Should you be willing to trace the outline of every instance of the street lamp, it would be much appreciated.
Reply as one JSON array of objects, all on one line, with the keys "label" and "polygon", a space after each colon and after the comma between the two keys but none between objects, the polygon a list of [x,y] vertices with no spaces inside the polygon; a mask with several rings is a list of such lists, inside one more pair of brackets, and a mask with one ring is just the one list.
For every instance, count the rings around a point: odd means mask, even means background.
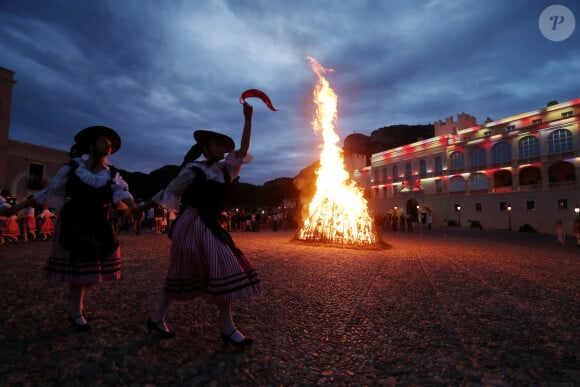
[{"label": "street lamp", "polygon": [[507,207],[508,213],[508,230],[512,231],[511,215],[512,207],[508,205]]},{"label": "street lamp", "polygon": [[460,214],[461,206],[457,205],[456,210],[457,208],[458,216],[458,227],[461,227],[461,219]]},{"label": "street lamp", "polygon": [[579,215],[580,217],[580,209],[577,205],[574,210],[576,215],[576,219],[578,220],[580,219]]}]

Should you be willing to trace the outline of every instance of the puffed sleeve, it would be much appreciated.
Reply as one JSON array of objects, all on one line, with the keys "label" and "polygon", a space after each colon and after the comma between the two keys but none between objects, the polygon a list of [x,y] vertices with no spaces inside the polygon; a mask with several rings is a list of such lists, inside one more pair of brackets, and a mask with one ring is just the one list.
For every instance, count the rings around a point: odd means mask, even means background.
[{"label": "puffed sleeve", "polygon": [[182,168],[177,177],[172,180],[166,188],[160,191],[155,195],[153,196],[152,200],[170,210],[178,210],[180,198],[187,188],[193,181],[195,177],[195,172],[189,167],[194,164],[188,164],[186,167]]},{"label": "puffed sleeve", "polygon": [[56,174],[51,180],[48,187],[41,191],[40,191],[33,195],[33,200],[39,204],[44,204],[51,208],[53,208],[59,213],[65,202],[66,194],[66,184],[68,180],[68,176],[70,171],[70,165],[65,165],[58,170]]},{"label": "puffed sleeve", "polygon": [[224,161],[225,166],[227,167],[232,181],[237,178],[241,169],[242,165],[249,164],[253,159],[252,155],[248,154],[244,157],[237,157],[236,152],[229,152]]},{"label": "puffed sleeve", "polygon": [[120,201],[124,199],[132,199],[132,196],[129,190],[128,184],[124,181],[118,171],[113,179],[112,178],[111,186],[113,194],[113,203],[117,204]]}]

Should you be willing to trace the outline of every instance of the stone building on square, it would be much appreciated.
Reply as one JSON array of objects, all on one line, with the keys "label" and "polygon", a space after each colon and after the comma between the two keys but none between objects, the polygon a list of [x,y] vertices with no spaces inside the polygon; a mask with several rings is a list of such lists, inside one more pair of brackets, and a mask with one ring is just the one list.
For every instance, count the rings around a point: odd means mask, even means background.
[{"label": "stone building on square", "polygon": [[13,140],[9,138],[11,104],[12,100],[12,89],[16,83],[13,71],[0,67],[0,188],[9,190],[14,197],[19,201],[45,187],[47,183],[64,163],[69,161],[68,152]]},{"label": "stone building on square", "polygon": [[464,113],[457,115],[457,122],[450,118],[435,123],[435,136],[403,146],[372,154],[369,165],[361,166],[360,157],[350,161],[351,155],[345,156],[345,165],[358,166],[350,169],[351,175],[369,194],[369,207],[375,216],[409,215],[416,221],[423,223],[430,212],[433,226],[483,227],[483,229],[530,230],[553,233],[556,220],[561,220],[569,232],[580,211],[580,98],[561,103],[551,102],[545,107],[497,120],[487,119],[484,124],[476,125],[475,118]]}]

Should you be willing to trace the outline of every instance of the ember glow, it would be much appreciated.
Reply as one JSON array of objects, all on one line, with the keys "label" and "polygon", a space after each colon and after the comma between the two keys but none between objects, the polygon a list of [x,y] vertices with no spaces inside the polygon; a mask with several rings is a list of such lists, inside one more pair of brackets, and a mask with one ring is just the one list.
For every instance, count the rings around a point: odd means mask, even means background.
[{"label": "ember glow", "polygon": [[316,113],[312,125],[315,132],[322,135],[323,142],[320,158],[320,166],[317,171],[316,192],[308,207],[308,215],[298,233],[297,238],[301,240],[328,243],[357,245],[366,244],[374,244],[376,239],[373,229],[372,220],[368,212],[367,202],[364,198],[362,191],[350,177],[344,167],[342,150],[338,145],[340,139],[334,129],[337,118],[337,96],[324,75],[334,70],[324,68],[313,57],[307,57],[313,70],[318,77],[314,92],[314,102],[317,106]]}]

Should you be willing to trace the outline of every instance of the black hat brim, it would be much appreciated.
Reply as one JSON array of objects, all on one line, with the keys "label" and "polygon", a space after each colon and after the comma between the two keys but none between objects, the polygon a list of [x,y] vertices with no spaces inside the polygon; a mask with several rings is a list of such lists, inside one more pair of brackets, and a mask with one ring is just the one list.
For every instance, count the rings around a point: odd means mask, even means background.
[{"label": "black hat brim", "polygon": [[121,141],[120,137],[117,132],[110,128],[105,126],[92,126],[84,129],[75,135],[74,141],[79,144],[85,144],[87,145],[92,144],[100,137],[106,137],[110,140],[111,144],[111,153],[115,153],[119,149],[121,145]]},{"label": "black hat brim", "polygon": [[194,132],[194,138],[198,143],[203,144],[207,144],[211,140],[216,140],[220,142],[224,145],[224,150],[226,154],[234,150],[235,144],[232,138],[223,134],[216,132],[204,130],[198,130]]}]

